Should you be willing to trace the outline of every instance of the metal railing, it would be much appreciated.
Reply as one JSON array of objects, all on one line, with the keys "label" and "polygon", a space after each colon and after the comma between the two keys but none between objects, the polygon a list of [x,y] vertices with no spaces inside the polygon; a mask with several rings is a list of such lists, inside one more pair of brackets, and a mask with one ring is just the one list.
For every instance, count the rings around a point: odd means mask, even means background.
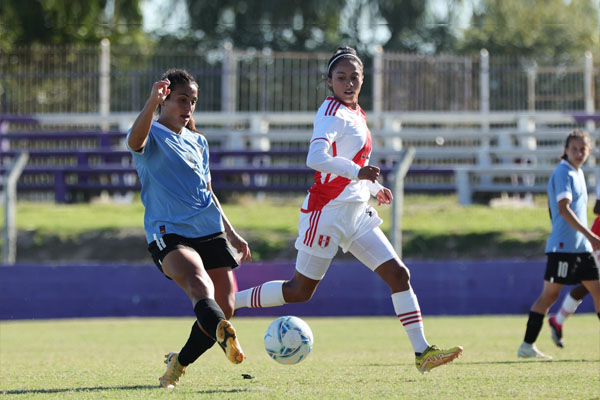
[{"label": "metal railing", "polygon": [[[274,52],[232,49],[229,45],[211,52],[196,53],[186,49],[136,49],[110,45],[106,39],[98,46],[17,47],[9,51],[0,50],[0,114],[59,113],[103,113],[139,111],[142,107],[153,83],[163,71],[171,67],[185,68],[195,76],[199,84],[198,110],[212,112],[291,112],[314,111],[328,93],[324,75],[330,54],[309,52],[304,53]],[[404,54],[379,51],[372,56],[365,56],[365,85],[360,99],[364,109],[377,112],[442,111],[580,111],[592,112],[600,108],[600,66],[594,64],[591,53],[582,54],[580,58],[558,65],[545,65],[540,61],[490,54],[485,51],[473,56]]]}]

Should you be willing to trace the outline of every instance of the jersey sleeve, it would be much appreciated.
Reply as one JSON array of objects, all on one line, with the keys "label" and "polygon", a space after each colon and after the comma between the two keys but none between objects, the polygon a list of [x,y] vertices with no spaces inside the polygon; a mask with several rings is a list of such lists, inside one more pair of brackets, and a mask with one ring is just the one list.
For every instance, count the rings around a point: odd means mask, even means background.
[{"label": "jersey sleeve", "polygon": [[132,149],[129,145],[129,136],[131,133],[131,129],[128,131],[126,137],[125,142],[127,149],[135,155],[139,156],[146,155],[151,151],[153,141],[153,137],[152,132],[153,126],[151,126],[150,130],[147,137],[145,145],[141,149],[137,151]]},{"label": "jersey sleeve", "polygon": [[346,158],[330,154],[332,144],[343,131],[346,122],[342,119],[334,116],[330,116],[321,118],[315,121],[314,129],[307,157],[307,166],[320,172],[333,174],[353,180],[357,180],[360,166]]},{"label": "jersey sleeve", "polygon": [[211,182],[211,176],[209,164],[209,159],[210,155],[208,143],[205,137],[201,135],[200,136],[201,139],[199,141],[201,145],[202,150],[202,154],[201,154],[203,162],[202,164],[203,168],[204,175],[207,181],[207,182]]},{"label": "jersey sleeve", "polygon": [[377,181],[373,182],[369,180],[367,180],[366,182],[370,193],[373,197],[376,197],[377,193],[384,187]]},{"label": "jersey sleeve", "polygon": [[555,199],[557,203],[566,198],[572,201],[573,197],[572,190],[573,192],[573,187],[571,179],[567,171],[564,169],[559,173],[555,174],[553,178],[554,179],[555,193],[556,198]]}]

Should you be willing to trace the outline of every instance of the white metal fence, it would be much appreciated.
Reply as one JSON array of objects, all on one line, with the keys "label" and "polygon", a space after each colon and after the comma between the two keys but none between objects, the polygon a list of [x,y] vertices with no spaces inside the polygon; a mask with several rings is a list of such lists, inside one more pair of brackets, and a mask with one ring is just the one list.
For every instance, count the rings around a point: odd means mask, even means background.
[{"label": "white metal fence", "polygon": [[[195,53],[187,49],[134,49],[110,45],[106,40],[101,45],[84,47],[23,47],[0,52],[0,114],[62,113],[100,113],[137,111],[142,107],[152,84],[166,68],[177,67],[188,69],[197,79],[200,87],[198,110],[232,112],[291,112],[314,111],[328,92],[323,76],[330,53],[288,53],[236,50],[226,47],[206,53]],[[481,52],[472,56],[400,54],[380,51],[372,57],[364,57],[366,78],[360,102],[364,109],[376,112],[443,111],[581,111],[592,112],[600,108],[600,65],[597,59],[595,67],[590,53],[570,62],[559,65],[544,65],[536,61]]]},{"label": "white metal fence", "polygon": [[[563,152],[564,141],[568,132],[575,128],[587,128],[592,135],[594,151],[585,168],[591,191],[600,179],[600,132],[592,120],[600,121],[600,114],[549,112],[485,112],[368,112],[374,144],[371,164],[390,167],[399,162],[398,158],[404,148],[416,149],[411,170],[404,181],[404,188],[409,191],[456,192],[463,204],[469,204],[475,195],[492,196],[502,192],[515,193],[543,193],[549,176]],[[238,150],[242,156],[224,156],[221,160],[222,165],[240,166],[256,164],[245,164],[243,153],[252,150],[266,153],[260,160],[260,167],[304,166],[305,157],[278,157],[273,150],[306,150],[312,133],[313,112],[237,112],[233,113],[211,112],[199,112],[195,114],[196,125],[206,136],[213,150]],[[0,168],[10,166],[14,157],[7,151],[46,150],[50,151],[70,149],[74,152],[98,149],[97,139],[88,142],[78,139],[77,130],[93,130],[106,140],[108,148],[125,152],[124,133],[137,116],[136,112],[108,114],[33,114],[38,125],[6,121],[0,124]],[[79,162],[69,154],[65,160],[51,159],[53,166]],[[35,140],[30,142],[17,139],[20,132],[25,134],[35,132]],[[125,166],[131,167],[129,157],[124,157]],[[104,127],[111,128],[110,132],[101,132]],[[40,183],[39,178],[34,176],[34,183]]]}]

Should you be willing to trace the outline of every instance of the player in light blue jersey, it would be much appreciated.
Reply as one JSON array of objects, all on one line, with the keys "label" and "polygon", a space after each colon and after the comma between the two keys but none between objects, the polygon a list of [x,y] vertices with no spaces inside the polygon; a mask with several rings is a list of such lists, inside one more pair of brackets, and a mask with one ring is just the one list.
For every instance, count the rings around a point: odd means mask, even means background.
[{"label": "player in light blue jersey", "polygon": [[[581,284],[571,290],[570,293],[565,296],[560,307],[559,311],[548,319],[548,323],[550,328],[552,341],[559,347],[564,348],[563,332],[563,326],[569,316],[573,314],[581,303],[584,297],[588,294],[588,290]],[[590,229],[595,234],[600,236],[600,181],[598,181],[596,189],[596,199],[593,211],[596,217]],[[600,251],[595,251],[596,261],[600,262]]]},{"label": "player in light blue jersey", "polygon": [[542,327],[544,317],[557,299],[564,284],[573,285],[582,283],[592,295],[596,312],[600,319],[600,273],[593,251],[600,250],[600,237],[587,228],[587,214],[588,198],[585,178],[581,168],[591,151],[589,135],[585,131],[576,129],[567,137],[562,160],[553,173],[548,183],[548,200],[552,229],[546,245],[547,263],[542,293],[532,306],[530,311],[524,340],[518,351],[518,356],[524,358],[551,358],[538,350],[534,344]]},{"label": "player in light blue jersey", "polygon": [[[187,367],[216,342],[221,346],[230,361],[237,364],[242,362],[245,357],[229,319],[234,314],[235,282],[232,269],[238,266],[231,245],[241,256],[239,262],[252,259],[247,242],[237,234],[226,217],[211,187],[208,144],[203,135],[196,131],[192,115],[197,101],[198,85],[190,74],[183,70],[167,70],[160,81],[153,83],[151,94],[128,134],[127,145],[132,152],[142,187],[141,198],[145,208],[144,223],[149,250],[156,265],[166,277],[176,282],[190,298],[197,319],[194,323],[188,340],[179,353],[173,352],[166,355],[167,370],[159,380],[161,388],[174,388]],[[158,110],[158,119],[154,120],[154,112]]]}]

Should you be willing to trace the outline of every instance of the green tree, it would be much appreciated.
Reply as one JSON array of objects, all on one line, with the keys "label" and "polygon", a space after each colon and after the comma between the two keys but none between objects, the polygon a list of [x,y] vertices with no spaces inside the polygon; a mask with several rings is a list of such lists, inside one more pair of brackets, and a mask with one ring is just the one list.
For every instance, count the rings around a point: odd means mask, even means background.
[{"label": "green tree", "polygon": [[459,48],[466,52],[474,52],[486,47],[492,54],[497,54],[548,58],[556,60],[568,56],[580,58],[586,50],[596,50],[600,47],[598,3],[594,0],[482,0],[481,8],[474,11],[470,27],[465,30]]},{"label": "green tree", "polygon": [[338,43],[340,38],[338,31],[340,20],[339,15],[345,4],[344,0],[323,1],[319,0],[293,0],[284,2],[277,0],[234,0],[206,1],[186,0],[190,23],[190,35],[185,39],[195,38],[202,47],[216,48],[226,41],[230,42],[237,48],[269,48],[280,51],[323,50],[329,51],[332,43]]},{"label": "green tree", "polygon": [[[330,50],[341,44],[355,46],[363,54],[372,51],[375,45],[384,45],[387,49],[405,51],[420,51],[427,47],[430,51],[440,49],[447,50],[454,40],[447,23],[455,15],[450,12],[444,21],[433,20],[427,13],[428,3],[421,0],[333,0],[329,1],[313,0],[294,0],[283,2],[276,0],[224,0],[217,2],[186,0],[189,25],[185,34],[180,31],[166,35],[157,32],[163,45],[195,41],[199,47],[208,49],[220,47],[224,41],[232,42],[235,48],[269,48],[280,51]],[[179,0],[172,0],[163,8],[174,10]],[[462,3],[462,0],[448,0],[451,4]]]},{"label": "green tree", "polygon": [[5,48],[16,45],[40,44],[44,45],[65,44],[97,44],[102,38],[107,37],[114,43],[127,44],[143,42],[145,38],[142,28],[142,16],[140,8],[140,0],[7,0],[0,2],[0,47]]},{"label": "green tree", "polygon": [[344,22],[340,28],[343,37],[352,38],[357,38],[358,47],[368,51],[373,49],[374,45],[382,45],[386,50],[410,52],[426,52],[430,53],[451,50],[455,42],[455,25],[459,10],[464,0],[448,0],[444,3],[446,14],[440,15],[433,12],[432,1],[412,0],[356,0],[348,3],[344,11]]}]

